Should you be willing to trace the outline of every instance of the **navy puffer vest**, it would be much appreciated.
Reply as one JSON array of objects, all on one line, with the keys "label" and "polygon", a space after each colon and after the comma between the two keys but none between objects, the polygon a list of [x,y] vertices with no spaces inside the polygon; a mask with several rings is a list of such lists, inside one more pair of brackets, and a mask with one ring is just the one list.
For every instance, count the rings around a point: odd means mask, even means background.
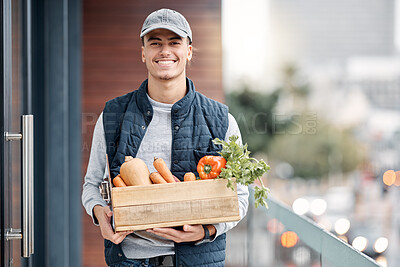
[{"label": "navy puffer vest", "polygon": [[[182,181],[185,173],[190,171],[197,174],[197,163],[200,158],[205,155],[215,154],[220,148],[212,143],[213,138],[224,139],[228,128],[228,109],[225,105],[210,99],[195,91],[193,82],[187,78],[188,93],[180,100],[173,105],[171,112],[172,141],[171,172]],[[153,112],[152,107],[147,97],[147,80],[140,85],[139,89],[120,97],[108,101],[103,111],[103,121],[111,174],[114,178],[118,173],[126,155],[135,157],[146,131],[147,127],[152,119]],[[176,266],[207,266],[211,267],[224,266],[225,252],[225,233],[212,242],[196,246],[191,243],[175,244],[176,260]],[[108,265],[117,263],[125,259],[121,247],[105,239],[105,249],[106,261]]]}]

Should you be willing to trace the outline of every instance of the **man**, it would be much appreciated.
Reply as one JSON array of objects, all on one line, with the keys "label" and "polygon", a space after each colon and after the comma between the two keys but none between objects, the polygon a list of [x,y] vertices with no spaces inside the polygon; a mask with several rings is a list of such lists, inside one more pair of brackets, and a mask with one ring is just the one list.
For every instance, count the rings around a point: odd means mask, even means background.
[{"label": "man", "polygon": [[[180,230],[172,228],[156,228],[143,231],[131,231],[114,233],[111,223],[112,212],[100,196],[98,187],[107,173],[106,154],[108,154],[111,176],[115,177],[118,173],[125,156],[129,155],[143,159],[152,173],[154,169],[152,162],[155,156],[164,159],[174,175],[183,180],[184,173],[190,171],[196,173],[197,162],[203,155],[216,154],[219,148],[210,141],[216,137],[227,140],[232,135],[241,136],[236,121],[228,112],[227,107],[196,92],[192,81],[186,77],[186,66],[192,57],[192,32],[186,19],[178,12],[167,9],[161,9],[150,14],[144,22],[140,36],[142,40],[142,60],[148,71],[148,79],[143,82],[139,89],[128,94],[108,101],[95,126],[89,163],[82,194],[82,202],[87,212],[99,226],[105,243],[105,254],[107,265],[113,266],[224,266],[225,254],[225,233],[238,223],[221,223],[213,225],[186,225]],[[238,185],[239,206],[241,218],[246,215],[248,203],[248,189],[242,185]]]}]

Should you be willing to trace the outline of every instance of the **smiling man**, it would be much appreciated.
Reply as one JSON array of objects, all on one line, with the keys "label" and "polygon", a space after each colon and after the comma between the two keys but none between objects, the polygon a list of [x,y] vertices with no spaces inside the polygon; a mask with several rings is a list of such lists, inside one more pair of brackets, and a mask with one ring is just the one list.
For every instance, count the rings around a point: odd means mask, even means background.
[{"label": "smiling man", "polygon": [[[105,155],[107,154],[112,178],[117,176],[126,155],[143,159],[151,172],[155,171],[152,162],[154,157],[163,158],[174,175],[182,181],[185,172],[197,173],[197,163],[203,155],[217,154],[218,148],[211,141],[216,137],[227,140],[233,135],[241,136],[238,125],[226,106],[208,98],[196,91],[193,83],[186,75],[186,66],[192,57],[192,32],[186,19],[178,12],[168,9],[160,9],[150,14],[144,22],[140,36],[142,40],[142,60],[148,71],[148,77],[137,90],[108,101],[95,126],[90,157],[82,193],[82,202],[87,212],[98,226],[104,239],[106,263],[110,266],[194,266],[215,267],[224,266],[225,256],[225,233],[239,222],[223,223],[212,225],[184,225],[182,229],[166,228],[156,228],[143,231],[114,232],[111,221],[112,213],[101,197],[98,188],[103,179],[107,164]],[[238,184],[239,207],[241,218],[246,215],[248,204],[248,190],[245,186]]]},{"label": "smiling man", "polygon": [[[192,54],[192,47],[189,43],[190,41],[189,37],[182,37],[171,31],[166,29],[156,29],[141,37],[143,38],[142,55],[142,61],[145,63],[148,70],[148,93],[151,98],[157,101],[172,104],[184,97],[186,93],[186,63],[191,60]],[[159,88],[163,88],[163,90],[159,90]]]}]

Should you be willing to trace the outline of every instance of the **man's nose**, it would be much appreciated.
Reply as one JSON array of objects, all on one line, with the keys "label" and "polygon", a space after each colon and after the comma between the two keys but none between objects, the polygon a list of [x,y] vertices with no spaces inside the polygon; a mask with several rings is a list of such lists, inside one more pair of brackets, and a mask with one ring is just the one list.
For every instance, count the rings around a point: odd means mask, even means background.
[{"label": "man's nose", "polygon": [[168,50],[168,46],[163,46],[160,53],[162,57],[163,56],[169,56],[171,53],[169,49]]}]

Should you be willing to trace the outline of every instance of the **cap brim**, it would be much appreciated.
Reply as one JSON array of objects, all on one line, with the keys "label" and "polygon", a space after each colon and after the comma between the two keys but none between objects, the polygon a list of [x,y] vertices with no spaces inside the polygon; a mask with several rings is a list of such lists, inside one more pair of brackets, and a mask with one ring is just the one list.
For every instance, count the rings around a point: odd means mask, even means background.
[{"label": "cap brim", "polygon": [[192,38],[185,32],[181,30],[176,27],[174,27],[170,25],[166,25],[162,24],[163,25],[154,25],[150,27],[143,31],[140,35],[141,39],[143,37],[150,32],[157,29],[166,29],[171,31],[184,38],[187,37],[190,39]]}]

